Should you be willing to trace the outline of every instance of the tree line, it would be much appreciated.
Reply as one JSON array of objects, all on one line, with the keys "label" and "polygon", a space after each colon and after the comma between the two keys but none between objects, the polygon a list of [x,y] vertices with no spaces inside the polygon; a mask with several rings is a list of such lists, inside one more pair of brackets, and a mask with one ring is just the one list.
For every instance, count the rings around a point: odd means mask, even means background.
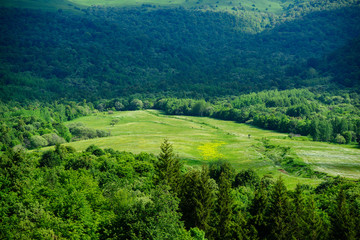
[{"label": "tree line", "polygon": [[132,110],[147,109],[151,108],[161,110],[170,115],[185,115],[205,117],[211,117],[219,119],[236,121],[240,123],[245,123],[265,129],[273,130],[285,133],[289,133],[289,137],[297,137],[301,136],[316,141],[332,142],[341,144],[345,144],[355,143],[360,140],[360,120],[359,116],[360,96],[355,92],[350,93],[346,92],[334,91],[330,93],[317,92],[306,89],[292,89],[294,90],[274,91],[265,91],[237,96],[218,98],[211,98],[204,100],[172,98],[134,99],[119,98],[110,100],[99,101],[94,103],[95,108],[101,111],[112,110]]},{"label": "tree line", "polygon": [[64,124],[68,121],[97,112],[106,112],[148,109],[158,109],[169,115],[185,115],[215,118],[225,120],[230,120],[248,124],[265,129],[288,133],[291,138],[304,138],[308,140],[331,142],[342,144],[352,144],[360,141],[360,120],[359,116],[360,96],[356,93],[340,92],[324,93],[302,89],[295,89],[282,91],[266,91],[238,96],[197,100],[195,99],[158,97],[148,98],[140,95],[136,95],[126,98],[116,98],[109,100],[73,102],[67,101],[49,103],[33,102],[20,104],[16,102],[0,104],[0,117],[1,121],[0,132],[0,140],[2,148],[6,146],[20,146],[31,149],[73,141],[98,137],[105,137],[111,134],[107,131],[89,128],[81,123]]}]

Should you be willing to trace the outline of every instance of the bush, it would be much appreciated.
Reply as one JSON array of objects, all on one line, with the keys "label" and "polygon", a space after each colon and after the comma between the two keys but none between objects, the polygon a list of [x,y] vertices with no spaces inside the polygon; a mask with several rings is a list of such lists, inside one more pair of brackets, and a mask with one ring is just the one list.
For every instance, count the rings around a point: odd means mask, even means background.
[{"label": "bush", "polygon": [[76,123],[68,126],[69,128],[70,133],[73,135],[75,140],[85,139],[89,139],[99,137],[105,137],[110,136],[110,132],[109,132],[102,130],[97,130],[85,127],[83,123]]},{"label": "bush", "polygon": [[110,132],[108,132],[104,130],[96,130],[96,133],[97,137],[105,137],[110,136]]},{"label": "bush", "polygon": [[256,187],[258,186],[260,182],[260,178],[256,173],[254,170],[250,169],[246,170],[243,170],[238,173],[235,178],[234,185],[234,187],[243,186]]},{"label": "bush", "polygon": [[62,123],[54,123],[52,124],[54,128],[58,131],[59,135],[62,137],[68,142],[72,139],[70,138],[72,137],[70,132],[68,128]]},{"label": "bush", "polygon": [[130,106],[131,110],[141,110],[143,107],[143,102],[141,100],[137,99],[133,99],[130,103]]},{"label": "bush", "polygon": [[49,133],[51,134],[44,134],[42,137],[47,140],[49,146],[55,145],[57,144],[61,144],[66,142],[64,138],[61,137],[54,133]]},{"label": "bush", "polygon": [[105,152],[97,146],[95,145],[90,145],[85,151],[85,152],[89,152],[94,155],[97,156],[101,156],[105,154]]},{"label": "bush", "polygon": [[37,136],[32,136],[30,139],[30,148],[37,148],[47,146],[49,144],[47,140],[44,137],[36,135]]},{"label": "bush", "polygon": [[337,134],[336,139],[335,137],[335,142],[339,144],[345,144],[346,143],[346,139],[340,134]]},{"label": "bush", "polygon": [[82,169],[88,169],[92,167],[94,163],[96,157],[95,157],[91,155],[85,155],[81,156],[77,159],[75,159],[71,158],[67,163],[65,167],[67,168],[65,169],[71,169],[75,170]]},{"label": "bush", "polygon": [[47,167],[51,168],[57,166],[59,166],[61,163],[61,157],[55,152],[51,150],[45,152],[39,162],[41,168],[42,167]]}]

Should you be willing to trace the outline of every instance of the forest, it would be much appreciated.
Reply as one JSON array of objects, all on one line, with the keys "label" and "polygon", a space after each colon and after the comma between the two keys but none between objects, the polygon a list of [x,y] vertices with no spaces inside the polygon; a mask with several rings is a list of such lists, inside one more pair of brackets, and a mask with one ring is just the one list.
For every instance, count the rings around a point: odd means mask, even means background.
[{"label": "forest", "polygon": [[204,239],[358,239],[360,235],[359,197],[360,191],[359,183],[339,177],[326,179],[315,188],[305,184],[298,184],[294,190],[288,191],[281,178],[274,179],[270,176],[259,177],[254,170],[248,169],[236,171],[226,161],[215,161],[198,169],[186,169],[176,156],[171,143],[166,140],[160,145],[159,156],[143,153],[137,154],[115,151],[110,148],[101,149],[94,145],[89,146],[84,152],[77,152],[74,148],[58,145],[52,150],[31,153],[9,149],[0,155],[1,191],[1,211],[0,238],[6,239]]},{"label": "forest", "polygon": [[[265,0],[220,2],[211,0],[121,3],[117,1],[55,0],[51,3],[43,0],[27,1],[0,1],[0,239],[209,239],[360,239],[360,178],[347,178],[322,171],[298,156],[289,158],[290,147],[276,144],[267,138],[257,139],[258,159],[273,159],[280,177],[244,167],[221,157],[192,165],[180,157],[171,136],[164,136],[157,154],[142,151],[142,141],[131,151],[114,150],[114,146],[99,147],[96,143],[88,145],[85,150],[72,147],[70,143],[112,138],[114,133],[99,126],[90,127],[74,120],[88,116],[110,116],[115,112],[138,111],[145,110],[176,117],[188,116],[231,121],[258,129],[285,133],[284,138],[351,148],[360,152],[360,0]],[[298,180],[296,187],[289,187],[286,176]],[[120,120],[114,117],[109,126],[115,126]],[[354,172],[360,169],[358,162],[353,162]],[[315,179],[319,184],[308,183]]]},{"label": "forest", "polygon": [[0,70],[1,81],[0,96],[3,101],[24,101],[35,100],[45,101],[64,98],[79,101],[85,99],[89,101],[127,96],[139,94],[143,96],[156,97],[206,98],[212,96],[222,96],[237,95],[271,89],[286,89],[308,87],[317,88],[322,85],[328,92],[338,88],[338,84],[357,89],[359,82],[359,69],[357,40],[359,29],[359,6],[339,3],[340,7],[326,11],[315,11],[298,18],[284,17],[278,20],[263,16],[258,18],[269,18],[271,25],[258,29],[250,24],[254,17],[237,17],[231,14],[207,11],[190,11],[183,9],[163,9],[149,10],[141,8],[130,9],[116,8],[90,7],[82,15],[63,12],[45,12],[38,10],[1,8],[0,15],[2,19],[0,41],[1,51],[0,60],[2,64]]}]

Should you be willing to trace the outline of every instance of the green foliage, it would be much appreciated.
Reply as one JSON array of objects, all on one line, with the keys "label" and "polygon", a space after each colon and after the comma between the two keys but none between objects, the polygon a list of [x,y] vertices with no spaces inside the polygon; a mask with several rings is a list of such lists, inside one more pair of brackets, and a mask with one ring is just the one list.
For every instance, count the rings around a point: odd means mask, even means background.
[{"label": "green foliage", "polygon": [[260,183],[260,178],[253,169],[248,169],[246,170],[242,170],[237,174],[236,174],[233,186],[236,188],[236,187],[241,186],[245,186],[250,187],[254,189],[258,187]]},{"label": "green foliage", "polygon": [[294,175],[306,177],[321,177],[325,175],[315,171],[309,165],[304,163],[292,150],[290,147],[277,146],[270,143],[269,139],[262,139],[262,146],[259,147],[259,151],[260,151],[269,159],[274,162],[274,164],[282,167],[285,172],[294,174]]},{"label": "green foliage", "polygon": [[47,146],[49,144],[47,140],[43,137],[42,136],[38,136],[34,135],[36,136],[32,136],[30,139],[31,148],[37,148]]},{"label": "green foliage", "polygon": [[231,181],[230,172],[222,172],[220,176],[218,185],[219,189],[217,201],[218,222],[216,226],[216,239],[233,239],[234,237],[233,233],[235,224],[233,221],[233,210],[234,200],[231,194]]},{"label": "green foliage", "polygon": [[356,239],[356,229],[355,231],[356,226],[354,220],[356,220],[352,217],[352,213],[350,213],[350,209],[346,200],[346,196],[344,191],[342,187],[341,187],[338,193],[338,195],[336,201],[336,207],[334,210],[332,218],[332,227],[331,232],[334,239]]},{"label": "green foliage", "polygon": [[182,220],[184,220],[186,228],[192,228],[196,227],[205,232],[205,236],[210,235],[212,231],[211,222],[211,214],[215,206],[216,197],[217,185],[214,180],[209,177],[209,171],[207,167],[204,167],[200,170],[193,170],[189,171],[185,174],[183,182],[181,187],[180,204],[180,209],[182,213]]},{"label": "green foliage", "polygon": [[160,186],[152,190],[150,196],[139,197],[134,199],[124,198],[124,196],[120,196],[123,203],[120,205],[117,204],[114,210],[116,212],[116,216],[109,226],[109,234],[105,237],[116,239],[167,239],[171,238],[180,239],[190,239],[189,234],[183,229],[182,224],[179,220],[181,215],[177,212],[178,200],[171,195],[167,188],[163,186]]},{"label": "green foliage", "polygon": [[65,140],[57,135],[58,134],[52,133],[50,134],[45,134],[41,136],[48,142],[48,144],[53,146],[54,145],[65,143]]},{"label": "green foliage", "polygon": [[[26,239],[70,238],[87,239],[224,239],[288,239],[292,237],[299,239],[356,239],[359,233],[356,225],[359,214],[360,187],[358,182],[339,178],[330,178],[314,190],[304,185],[298,185],[295,191],[288,192],[281,178],[274,183],[263,178],[256,188],[244,186],[232,187],[232,171],[224,165],[217,182],[210,177],[208,168],[196,169],[189,169],[184,173],[180,173],[182,180],[179,199],[167,185],[157,184],[154,179],[156,157],[145,153],[135,154],[107,149],[99,156],[92,154],[98,147],[90,146],[87,152],[78,152],[68,147],[57,145],[54,150],[41,153],[9,150],[0,154],[0,239]],[[245,195],[249,197],[244,204],[244,199]],[[252,171],[247,170],[241,175]]]},{"label": "green foliage", "polygon": [[254,198],[250,206],[249,211],[250,215],[248,225],[249,223],[250,235],[255,239],[262,239],[266,237],[268,233],[268,225],[266,221],[266,212],[265,212],[269,201],[268,194],[266,190],[266,184],[263,184],[264,181],[262,181],[260,187],[261,188],[256,189]]},{"label": "green foliage", "polygon": [[269,229],[269,239],[292,239],[294,234],[293,229],[294,225],[290,224],[292,220],[291,215],[291,208],[289,200],[287,193],[287,190],[281,178],[279,178],[275,183],[273,188],[270,194],[269,205],[267,210],[267,214],[268,218],[267,220]]},{"label": "green foliage", "polygon": [[[89,114],[91,104],[87,105],[86,103],[76,104],[73,102],[68,102],[61,104],[56,102],[49,104],[35,102],[23,104],[14,102],[8,105],[10,108],[0,116],[2,123],[0,130],[0,141],[10,146],[14,146],[20,144],[27,148],[36,148],[44,146],[51,146],[63,143],[72,139],[69,129],[62,123],[69,119]],[[107,136],[108,133],[99,132],[97,136]],[[70,111],[66,113],[65,108]]]},{"label": "green foliage", "polygon": [[133,99],[130,103],[130,109],[133,110],[138,110],[142,109],[144,105],[142,101],[138,99]]},{"label": "green foliage", "polygon": [[228,161],[222,160],[216,160],[218,161],[214,161],[210,162],[209,169],[209,176],[217,182],[221,181],[220,180],[221,174],[223,174],[223,172],[226,176],[226,178],[230,179],[230,183],[234,182],[233,181],[234,174],[235,170],[234,169]]},{"label": "green foliage", "polygon": [[173,147],[171,143],[169,143],[168,139],[165,139],[163,143],[162,143],[160,147],[161,151],[158,157],[158,161],[156,165],[157,178],[157,182],[164,182],[164,183],[169,185],[174,193],[179,193],[180,191],[181,178],[180,173],[181,165],[179,159],[175,154],[173,151]]},{"label": "green foliage", "polygon": [[189,232],[190,232],[191,237],[195,240],[206,240],[205,235],[205,233],[201,230],[195,227],[196,228],[191,228]]},{"label": "green foliage", "polygon": [[51,168],[57,166],[59,166],[61,163],[61,156],[60,158],[59,154],[52,150],[47,150],[49,151],[46,151],[40,160],[39,163],[41,167],[47,167]]},{"label": "green foliage", "polygon": [[100,137],[105,137],[110,136],[110,132],[103,130],[94,129],[85,127],[86,126],[82,123],[78,122],[76,123],[72,123],[68,125],[69,131],[73,137],[73,140],[79,140],[95,138]]},{"label": "green foliage", "polygon": [[[276,91],[266,91],[242,95],[237,97],[214,100],[206,103],[211,110],[205,115],[215,118],[226,120],[232,120],[243,123],[248,123],[255,126],[263,128],[291,134],[291,137],[311,136],[313,140],[317,141],[336,142],[335,137],[339,134],[344,137],[347,142],[354,141],[360,133],[360,121],[359,116],[360,112],[356,106],[359,104],[359,98],[357,94],[353,93],[351,99],[347,93],[342,93],[338,96],[323,93],[317,94],[305,89],[292,89],[294,90]],[[161,99],[156,102],[154,107],[162,110],[169,114],[192,115],[199,112],[193,111],[194,101],[190,99]],[[332,102],[337,98],[337,102]]]},{"label": "green foliage", "polygon": [[85,151],[97,156],[101,156],[105,154],[104,151],[95,145],[90,145]]},{"label": "green foliage", "polygon": [[[299,1],[276,1],[261,0],[252,6],[253,2],[249,0],[216,3],[211,0],[197,3],[192,1],[180,2],[186,6],[190,4],[190,8],[155,8],[151,7],[127,8],[108,8],[98,6],[98,2],[89,5],[95,5],[77,12],[82,14],[75,14],[64,11],[50,12],[21,9],[2,8],[0,14],[5,21],[1,26],[2,33],[0,39],[2,45],[1,90],[0,99],[8,101],[14,100],[23,102],[28,99],[46,101],[64,98],[78,100],[87,99],[91,101],[126,96],[131,98],[126,104],[116,100],[116,109],[121,110],[129,104],[133,110],[152,106],[145,103],[138,95],[161,96],[165,95],[182,97],[189,96],[198,98],[231,95],[274,88],[279,89],[309,86],[318,86],[328,83],[331,78],[326,71],[321,71],[319,58],[344,45],[348,39],[357,37],[359,30],[359,8],[354,1],[322,1],[309,4]],[[336,58],[329,56],[330,60],[328,66],[339,66],[332,69],[351,69],[350,74],[345,70],[336,75],[336,81],[341,83],[341,77],[351,85],[357,76],[356,57],[355,52],[351,58],[341,61],[343,54]],[[199,101],[193,111],[204,116],[212,112]],[[291,115],[306,114],[307,110],[301,107]],[[64,112],[73,120],[72,111],[66,107]],[[281,12],[285,15],[279,16],[267,12]],[[348,49],[356,48],[356,44],[351,44]]]},{"label": "green foliage", "polygon": [[339,144],[345,144],[346,142],[346,140],[342,135],[338,134],[337,135],[335,138],[335,142]]},{"label": "green foliage", "polygon": [[[342,144],[360,141],[359,96],[356,92],[359,82],[359,43],[357,35],[359,31],[359,8],[357,0],[328,1],[324,0],[294,1],[249,1],[216,2],[211,0],[158,2],[167,6],[177,6],[163,9],[148,3],[137,8],[107,8],[94,6],[84,9],[64,1],[37,1],[30,5],[29,1],[2,1],[1,6],[16,6],[54,10],[49,12],[26,9],[0,8],[0,18],[4,20],[0,27],[0,100],[0,129],[0,239],[248,239],[360,239],[359,182],[329,177],[315,189],[298,185],[294,192],[288,192],[281,178],[274,183],[267,176],[261,179],[251,170],[242,170],[235,176],[231,165],[225,161],[211,162],[210,167],[181,169],[180,159],[175,155],[171,144],[165,139],[158,157],[145,153],[136,154],[105,149],[103,144],[86,146],[80,151],[59,144],[76,140],[110,136],[109,132],[102,129],[88,128],[84,124],[64,122],[88,115],[93,111],[118,111],[157,108],[168,114],[202,116],[235,121],[290,134],[287,143],[302,138]],[[268,159],[284,173],[307,177],[326,177],[310,169],[294,151],[299,141],[284,147],[275,136],[273,140],[263,139],[255,148],[263,167]],[[220,136],[232,144],[223,148],[225,152],[241,138],[249,147],[256,139],[248,133],[237,135],[227,129],[236,125],[218,126],[211,124],[212,119],[201,122],[195,118],[174,117],[197,129],[201,140],[212,141],[203,129],[210,129],[216,138]],[[54,150],[26,152],[24,148],[38,148],[56,145]],[[114,119],[110,123],[115,131],[122,120]],[[335,89],[342,85],[352,87],[355,91]],[[48,103],[60,99],[74,99],[81,103],[64,101]],[[93,5],[92,1],[74,0],[79,3]],[[258,91],[287,88],[292,90]],[[113,5],[114,0],[99,3]],[[68,14],[69,9],[78,14]]]}]

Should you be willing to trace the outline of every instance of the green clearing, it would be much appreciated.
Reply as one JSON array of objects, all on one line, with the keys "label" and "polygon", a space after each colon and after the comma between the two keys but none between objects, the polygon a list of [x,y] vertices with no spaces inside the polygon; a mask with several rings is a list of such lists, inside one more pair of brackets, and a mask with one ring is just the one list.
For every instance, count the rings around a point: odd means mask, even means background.
[{"label": "green clearing", "polygon": [[[261,145],[260,138],[267,137],[273,144],[292,147],[297,155],[307,163],[313,165],[314,169],[334,176],[339,175],[350,178],[360,178],[360,150],[351,146],[330,144],[318,142],[293,140],[285,134],[260,129],[231,121],[224,121],[208,118],[184,116],[169,116],[155,110],[148,110],[144,111],[134,111],[107,113],[97,113],[93,115],[76,119],[67,123],[83,122],[87,127],[110,131],[112,137],[85,140],[66,144],[84,151],[91,143],[103,148],[111,148],[122,151],[128,151],[136,153],[143,152],[158,154],[160,145],[166,137],[173,143],[176,152],[186,165],[196,166],[219,158],[230,161],[237,170],[249,168],[253,168],[261,175],[270,174],[275,177],[282,175],[288,186],[293,187],[299,182],[304,182],[308,184],[317,184],[322,180],[295,177],[280,172],[281,167],[277,166],[258,151],[256,146]],[[119,120],[115,127],[109,124],[114,118]]]}]

